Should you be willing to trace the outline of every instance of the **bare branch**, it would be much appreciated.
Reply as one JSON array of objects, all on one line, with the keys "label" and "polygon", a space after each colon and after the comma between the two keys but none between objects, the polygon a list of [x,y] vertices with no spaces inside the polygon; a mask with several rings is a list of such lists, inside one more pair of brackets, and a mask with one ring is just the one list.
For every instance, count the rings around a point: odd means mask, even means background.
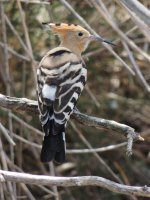
[{"label": "bare branch", "polygon": [[110,145],[105,147],[98,148],[86,149],[67,149],[66,152],[68,154],[83,154],[97,152],[101,152],[108,151],[112,150],[117,149],[126,145],[128,143],[124,142],[119,144],[114,145]]},{"label": "bare branch", "polygon": [[86,186],[96,186],[104,188],[109,190],[113,192],[129,195],[134,195],[146,197],[150,197],[150,187],[145,186],[141,187],[137,186],[129,186],[117,183],[101,177],[96,176],[92,176],[72,177],[56,177],[52,176],[36,175],[28,174],[24,173],[12,172],[8,171],[0,170],[0,182],[10,181],[13,182],[20,182],[28,184],[43,185],[48,185],[65,187],[79,186],[77,187]]},{"label": "bare branch", "polygon": [[122,42],[125,48],[128,53],[129,58],[132,64],[137,76],[139,80],[146,90],[148,92],[150,92],[150,88],[149,84],[148,84],[140,70],[139,66],[138,65],[135,60],[134,55],[133,57],[133,53],[125,42],[124,41]]},{"label": "bare branch", "polygon": [[6,138],[8,142],[14,146],[15,144],[15,143],[8,133],[8,132],[4,126],[3,126],[1,122],[0,123],[0,130],[3,134],[5,138]]},{"label": "bare branch", "polygon": [[27,111],[31,112],[38,113],[38,106],[37,101],[30,100],[25,98],[21,98],[11,97],[0,94],[0,106],[11,110],[23,111]]},{"label": "bare branch", "polygon": [[49,5],[51,3],[47,1],[33,0],[31,1],[27,0],[29,1],[23,0],[19,0],[22,2],[26,3],[27,4],[31,4],[29,3],[34,4],[45,4]]},{"label": "bare branch", "polygon": [[133,12],[138,16],[148,25],[150,25],[150,12],[143,4],[136,0],[121,0],[121,1],[124,5],[128,7],[128,9],[132,11]]},{"label": "bare branch", "polygon": [[[126,136],[128,140],[127,148],[127,152],[128,154],[132,154],[132,141],[133,139],[144,140],[139,134],[135,132],[135,130],[131,127],[124,124],[119,123],[112,120],[109,120],[95,117],[84,114],[76,110],[74,110],[72,117],[80,123],[81,123],[87,126],[92,126],[98,128],[102,128],[102,127],[106,129],[115,131],[120,133]],[[3,107],[11,110],[20,111],[27,111],[31,112],[38,113],[38,105],[37,101],[31,100],[24,98],[18,98],[7,96],[0,94],[0,107]]]},{"label": "bare branch", "polygon": [[8,52],[20,59],[24,60],[28,62],[31,60],[29,58],[25,56],[20,54],[7,45],[3,44],[5,43],[0,42],[0,47],[2,48],[6,47]]},{"label": "bare branch", "polygon": [[112,27],[124,41],[126,41],[131,48],[135,50],[141,55],[145,58],[150,62],[150,56],[140,48],[130,39],[125,35],[123,31],[120,30],[117,24],[110,14],[109,13],[109,12],[102,0],[96,0],[92,1],[93,4],[97,10],[103,17]]}]

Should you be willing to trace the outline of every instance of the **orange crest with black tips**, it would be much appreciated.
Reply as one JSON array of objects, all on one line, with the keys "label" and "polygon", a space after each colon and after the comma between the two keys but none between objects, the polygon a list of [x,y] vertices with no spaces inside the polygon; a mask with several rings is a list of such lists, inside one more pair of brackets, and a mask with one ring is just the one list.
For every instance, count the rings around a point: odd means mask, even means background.
[{"label": "orange crest with black tips", "polygon": [[50,26],[51,30],[57,33],[58,31],[58,33],[62,33],[68,31],[81,31],[88,32],[88,31],[79,25],[74,24],[60,23],[49,23],[48,25]]}]

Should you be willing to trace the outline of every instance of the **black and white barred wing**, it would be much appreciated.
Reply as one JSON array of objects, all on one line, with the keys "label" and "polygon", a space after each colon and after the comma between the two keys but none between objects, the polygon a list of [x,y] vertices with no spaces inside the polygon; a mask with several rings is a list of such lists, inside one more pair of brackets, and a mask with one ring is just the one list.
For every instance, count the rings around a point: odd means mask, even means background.
[{"label": "black and white barred wing", "polygon": [[[46,70],[42,67],[41,66],[38,70],[38,74],[37,78],[38,82],[38,90],[37,88],[38,96],[38,106],[40,114],[40,119],[45,135],[49,135],[49,133],[51,132],[50,128],[51,130],[50,122],[53,116],[53,102],[55,98],[56,89],[57,89],[56,85],[51,85],[49,82],[49,80],[53,77],[51,73],[51,70]],[[48,76],[46,73],[44,73],[48,71],[49,72]]]},{"label": "black and white barred wing", "polygon": [[79,97],[83,89],[87,79],[87,71],[84,64],[81,62],[74,64],[70,64],[70,66],[67,74],[65,75],[64,76],[58,88],[57,89],[56,96],[54,104],[54,132],[57,133],[63,131],[71,115]]}]

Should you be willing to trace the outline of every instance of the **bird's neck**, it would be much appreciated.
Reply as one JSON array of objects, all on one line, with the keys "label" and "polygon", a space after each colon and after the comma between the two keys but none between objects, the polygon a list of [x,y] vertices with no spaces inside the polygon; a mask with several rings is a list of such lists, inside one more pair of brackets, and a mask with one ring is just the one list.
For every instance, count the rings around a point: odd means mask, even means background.
[{"label": "bird's neck", "polygon": [[60,46],[63,47],[67,48],[77,55],[77,56],[81,57],[81,54],[82,52],[77,45],[71,44],[65,41],[66,42],[62,41],[61,42]]}]

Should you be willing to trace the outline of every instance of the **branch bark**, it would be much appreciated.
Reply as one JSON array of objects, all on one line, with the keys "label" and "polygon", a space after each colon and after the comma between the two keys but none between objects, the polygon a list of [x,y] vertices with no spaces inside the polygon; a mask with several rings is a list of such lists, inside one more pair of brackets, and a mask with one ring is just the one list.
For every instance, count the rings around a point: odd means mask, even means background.
[{"label": "branch bark", "polygon": [[101,177],[95,176],[90,176],[70,177],[56,177],[52,176],[36,175],[28,174],[24,173],[12,172],[8,171],[0,170],[0,182],[5,182],[9,181],[14,182],[20,182],[28,184],[43,185],[48,185],[65,187],[80,186],[78,187],[85,186],[96,186],[104,188],[109,190],[113,192],[129,195],[134,195],[146,197],[150,197],[150,187],[145,186],[141,187],[137,186],[129,186],[117,183]]},{"label": "branch bark", "polygon": [[150,12],[143,4],[136,0],[121,0],[121,1],[127,8],[133,12],[141,19],[149,26],[150,26]]},{"label": "branch bark", "polygon": [[[120,133],[126,136],[128,140],[127,143],[127,152],[129,155],[132,154],[132,144],[134,139],[143,140],[144,140],[139,134],[135,132],[135,130],[131,127],[124,124],[119,123],[112,120],[109,120],[91,116],[81,113],[77,110],[74,110],[73,114],[72,115],[73,118],[80,123],[87,126],[92,126],[98,128],[102,128],[102,127],[106,129],[115,131]],[[28,98],[19,98],[7,96],[0,94],[0,107],[6,108],[17,112],[24,111],[32,112],[37,114],[39,113],[38,109],[38,105],[37,101],[26,99]]]}]

